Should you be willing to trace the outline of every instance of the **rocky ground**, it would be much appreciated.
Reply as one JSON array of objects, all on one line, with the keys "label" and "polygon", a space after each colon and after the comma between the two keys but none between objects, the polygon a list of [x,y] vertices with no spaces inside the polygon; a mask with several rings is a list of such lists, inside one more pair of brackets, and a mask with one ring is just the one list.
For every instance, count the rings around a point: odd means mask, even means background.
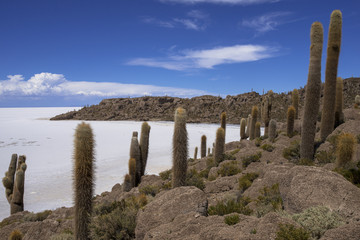
[{"label": "rocky ground", "polygon": [[[215,123],[219,122],[220,115],[223,111],[227,112],[228,123],[239,124],[242,117],[246,119],[251,112],[251,108],[255,105],[259,106],[264,96],[255,92],[251,92],[233,96],[228,96],[224,98],[212,96],[202,96],[189,99],[185,98],[167,97],[151,97],[106,99],[102,101],[97,105],[87,106],[78,111],[73,111],[53,117],[52,120],[125,120],[152,121],[172,121],[174,112],[177,107],[182,107],[187,110],[188,118],[188,122],[200,123]],[[291,103],[291,92],[286,93],[276,93],[273,95],[272,112],[272,118],[278,121],[286,121],[286,112]],[[349,78],[344,80],[344,104],[347,108],[352,106],[356,95],[360,95],[360,78]],[[299,88],[300,112],[304,101],[305,96],[305,92],[304,88]]]},{"label": "rocky ground", "polygon": [[[141,184],[129,192],[123,192],[121,184],[116,184],[110,192],[106,192],[94,198],[95,206],[92,230],[92,239],[240,239],[262,240],[287,238],[278,238],[282,228],[292,226],[296,229],[306,229],[311,239],[332,240],[351,240],[360,239],[360,188],[349,181],[340,174],[334,171],[334,138],[341,133],[347,132],[357,136],[357,149],[353,159],[354,167],[360,160],[360,109],[346,109],[344,113],[346,122],[338,127],[317,150],[315,164],[302,163],[298,158],[298,148],[299,134],[290,138],[284,134],[283,124],[279,124],[278,136],[273,143],[266,139],[249,141],[245,140],[227,143],[225,160],[217,166],[212,162],[212,155],[197,160],[189,159],[189,171],[192,175],[187,183],[194,186],[187,186],[171,189],[169,171],[159,175],[144,175]],[[6,239],[15,228],[24,234],[24,240],[31,239],[73,239],[73,208],[60,208],[53,211],[47,211],[37,214],[26,212],[17,213],[3,220],[0,224],[0,239]],[[120,206],[121,212],[112,212],[113,206]],[[249,181],[250,174],[256,176]],[[290,232],[289,227],[285,232]]]}]

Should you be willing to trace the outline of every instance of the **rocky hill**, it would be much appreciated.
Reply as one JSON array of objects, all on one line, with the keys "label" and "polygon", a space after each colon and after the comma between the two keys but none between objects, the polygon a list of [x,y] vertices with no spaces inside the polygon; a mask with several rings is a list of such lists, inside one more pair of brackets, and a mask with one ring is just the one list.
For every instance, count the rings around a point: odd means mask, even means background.
[{"label": "rocky hill", "polygon": [[[150,121],[172,121],[175,109],[180,106],[186,109],[188,114],[188,122],[192,122],[215,123],[219,122],[220,115],[223,111],[227,111],[227,117],[228,123],[239,124],[241,118],[246,118],[251,112],[252,106],[256,105],[260,106],[261,101],[265,95],[261,95],[255,92],[251,92],[233,96],[228,96],[224,98],[206,95],[192,98],[160,97],[119,98],[101,100],[100,104],[82,108],[78,111],[74,111],[55,116],[50,120],[127,120]],[[287,109],[291,104],[291,92],[286,93],[273,93],[272,118],[282,122],[285,118]],[[355,96],[360,94],[360,78],[349,78],[344,80],[344,103],[345,107],[351,107],[354,101]],[[305,95],[305,88],[299,89],[300,103],[300,111],[304,101]]]}]

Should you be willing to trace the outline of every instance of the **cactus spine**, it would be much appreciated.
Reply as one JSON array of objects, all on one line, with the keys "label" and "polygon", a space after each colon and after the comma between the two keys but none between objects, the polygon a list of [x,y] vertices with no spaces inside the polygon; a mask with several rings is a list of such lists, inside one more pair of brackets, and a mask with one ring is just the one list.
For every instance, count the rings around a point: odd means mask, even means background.
[{"label": "cactus spine", "polygon": [[201,158],[206,157],[206,151],[207,147],[206,145],[207,137],[204,135],[202,135],[201,140]]},{"label": "cactus spine", "polygon": [[300,158],[313,159],[314,151],[314,141],[316,130],[316,122],[319,109],[320,94],[321,86],[321,61],[323,41],[323,28],[321,23],[316,22],[312,24],[311,31],[310,61],[309,66],[308,81],[307,81],[305,97],[304,114],[302,118],[301,142],[300,147]]},{"label": "cactus spine", "polygon": [[245,130],[246,126],[246,120],[243,118],[242,117],[240,124],[240,137],[241,139],[245,139],[247,138]]},{"label": "cactus spine", "polygon": [[18,158],[17,154],[12,154],[12,155],[8,170],[5,174],[5,176],[2,180],[3,184],[5,188],[6,197],[10,205],[10,215],[24,210],[24,206],[23,197],[24,193],[25,173],[27,166],[25,162],[27,157],[21,156]]},{"label": "cactus spine", "polygon": [[136,162],[135,184],[135,188],[139,184],[141,180],[142,164],[140,146],[138,140],[138,132],[134,131],[132,136],[130,148],[130,158],[134,158]]},{"label": "cactus spine", "polygon": [[342,78],[338,77],[337,80],[336,91],[335,116],[335,123],[334,128],[335,128],[344,122],[343,105],[343,82]]},{"label": "cactus spine", "polygon": [[73,173],[74,180],[75,202],[75,232],[74,230],[75,239],[84,240],[89,239],[89,230],[88,226],[91,219],[93,190],[94,186],[94,141],[91,126],[85,123],[81,123],[76,128],[74,144],[75,145],[74,158],[75,162],[74,167],[74,175]]},{"label": "cactus spine", "polygon": [[325,76],[325,81],[323,103],[321,122],[320,135],[322,141],[325,141],[328,135],[332,132],[334,128],[335,114],[335,106],[336,86],[336,82],[338,66],[341,42],[342,14],[340,10],[334,10],[331,15],[330,22],[328,37],[327,56]]},{"label": "cactus spine", "polygon": [[294,106],[290,106],[288,109],[287,114],[287,135],[291,138],[293,136],[294,126],[294,122],[295,118],[296,110]]},{"label": "cactus spine", "polygon": [[299,110],[299,93],[297,89],[294,89],[292,92],[292,106],[294,107],[295,111],[295,119],[298,119],[299,118],[298,114]]},{"label": "cactus spine", "polygon": [[145,173],[145,171],[147,162],[149,147],[149,138],[150,130],[151,128],[147,122],[144,122],[142,125],[141,131],[140,142],[141,162],[141,174],[140,179]]},{"label": "cactus spine", "polygon": [[225,133],[224,129],[220,127],[220,128],[217,129],[216,135],[215,152],[214,156],[215,162],[218,165],[222,160],[223,162],[225,147]]},{"label": "cactus spine", "polygon": [[257,121],[258,113],[258,108],[257,106],[253,106],[251,115],[252,119],[251,118],[250,134],[250,140],[253,140],[255,137],[255,125]]},{"label": "cactus spine", "polygon": [[222,112],[221,115],[221,126],[224,130],[224,131],[226,135],[226,112]]},{"label": "cactus spine", "polygon": [[260,122],[256,122],[255,127],[255,138],[259,138],[261,135],[261,129],[260,126],[261,128],[261,123]]},{"label": "cactus spine", "polygon": [[273,142],[275,140],[276,136],[276,128],[277,122],[275,121],[277,120],[271,119],[269,123],[269,140]]},{"label": "cactus spine", "polygon": [[195,147],[194,154],[194,160],[197,160],[198,148],[199,147]]},{"label": "cactus spine", "polygon": [[186,110],[180,107],[176,109],[175,114],[175,118],[173,138],[173,149],[172,153],[173,167],[173,180],[172,184],[173,188],[185,185],[187,169],[188,145],[188,137],[186,127]]},{"label": "cactus spine", "polygon": [[351,161],[355,151],[355,146],[356,142],[355,138],[352,134],[348,133],[343,133],[338,137],[338,141],[336,151],[336,167],[340,168],[344,168]]}]

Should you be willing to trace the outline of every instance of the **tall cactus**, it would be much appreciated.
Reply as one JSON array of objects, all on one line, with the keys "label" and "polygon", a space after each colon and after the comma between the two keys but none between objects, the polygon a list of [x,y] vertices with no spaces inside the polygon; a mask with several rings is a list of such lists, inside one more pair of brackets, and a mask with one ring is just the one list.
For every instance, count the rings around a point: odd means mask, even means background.
[{"label": "tall cactus", "polygon": [[222,160],[223,162],[224,157],[225,147],[225,133],[224,129],[220,127],[220,128],[217,129],[216,135],[215,152],[214,157],[215,163],[218,165]]},{"label": "tall cactus", "polygon": [[224,130],[226,136],[226,119],[227,115],[226,117],[226,112],[222,112],[221,115],[221,126]]},{"label": "tall cactus", "polygon": [[148,154],[149,148],[149,140],[150,130],[151,128],[147,122],[144,122],[142,125],[140,138],[140,142],[141,160],[141,176],[139,177],[144,176],[147,163]]},{"label": "tall cactus", "polygon": [[252,120],[251,114],[249,114],[247,120],[247,125],[245,133],[247,139],[250,135],[250,132]]},{"label": "tall cactus", "polygon": [[5,174],[5,176],[2,180],[5,188],[6,197],[10,205],[10,215],[24,210],[24,204],[23,199],[24,193],[25,173],[27,166],[25,162],[27,157],[22,155],[18,158],[17,154],[12,154],[12,155],[8,170]]},{"label": "tall cactus", "polygon": [[327,56],[325,76],[325,81],[323,103],[321,122],[320,135],[321,140],[324,141],[327,137],[332,132],[334,128],[335,114],[335,106],[336,86],[336,82],[338,66],[340,50],[341,41],[342,23],[342,14],[340,10],[334,10],[331,15],[330,22],[328,37]]},{"label": "tall cactus", "polygon": [[180,107],[175,110],[175,118],[173,138],[173,148],[172,152],[173,168],[172,167],[173,173],[173,178],[172,184],[173,188],[179,187],[185,185],[187,169],[188,145],[188,137],[186,127],[186,110]]},{"label": "tall cactus", "polygon": [[292,92],[292,106],[294,107],[295,111],[295,119],[298,119],[299,118],[298,114],[299,110],[299,93],[297,89],[294,89]]},{"label": "tall cactus", "polygon": [[294,123],[295,119],[296,111],[294,106],[290,106],[289,108],[288,106],[287,117],[287,135],[291,138],[293,136],[294,132]]},{"label": "tall cactus", "polygon": [[124,192],[129,192],[131,190],[133,186],[132,185],[131,176],[128,174],[126,174],[124,178],[123,189]]},{"label": "tall cactus", "polygon": [[240,124],[240,137],[241,139],[245,139],[247,138],[245,130],[246,126],[246,122],[245,118],[242,118]]},{"label": "tall cactus", "polygon": [[89,124],[81,123],[76,128],[74,144],[75,148],[74,153],[74,161],[75,159],[73,178],[74,178],[75,204],[75,232],[74,230],[75,239],[80,240],[85,240],[89,239],[89,230],[88,226],[90,222],[91,218],[92,208],[92,201],[94,185],[94,140],[92,130]]},{"label": "tall cactus", "polygon": [[321,23],[317,22],[312,24],[310,38],[311,38],[309,70],[305,96],[304,114],[302,120],[301,140],[300,149],[300,158],[313,159],[314,151],[314,141],[316,130],[316,122],[318,114],[319,108],[320,95],[321,87],[321,61],[323,41],[323,28]]},{"label": "tall cactus", "polygon": [[199,147],[195,147],[194,154],[194,160],[197,160],[198,148]]},{"label": "tall cactus", "polygon": [[142,166],[141,154],[140,147],[138,140],[138,132],[134,131],[132,136],[130,148],[130,158],[134,158],[136,162],[135,184],[135,188],[139,184],[141,180]]},{"label": "tall cactus", "polygon": [[260,122],[256,122],[255,127],[255,138],[259,138],[261,135],[261,123]]},{"label": "tall cactus", "polygon": [[271,118],[269,125],[269,140],[273,142],[275,140],[276,136],[276,128],[277,124],[276,120],[272,119]]},{"label": "tall cactus", "polygon": [[136,159],[134,158],[130,158],[128,164],[129,176],[130,178],[131,188],[136,187]]},{"label": "tall cactus", "polygon": [[264,123],[265,128],[264,135],[264,136],[268,136],[268,132],[269,124],[271,116],[272,100],[273,96],[273,92],[271,89],[264,98],[262,106],[262,110],[261,117],[262,115],[262,120]]},{"label": "tall cactus", "polygon": [[343,105],[343,82],[342,78],[338,77],[337,79],[336,92],[335,117],[335,123],[334,128],[335,128],[344,122]]},{"label": "tall cactus", "polygon": [[201,158],[207,157],[206,156],[206,151],[207,147],[206,145],[207,137],[204,135],[202,135],[201,140]]},{"label": "tall cactus", "polygon": [[255,125],[257,121],[258,115],[258,108],[257,106],[253,106],[251,116],[251,121],[250,134],[249,132],[250,136],[250,140],[253,140],[255,137]]}]

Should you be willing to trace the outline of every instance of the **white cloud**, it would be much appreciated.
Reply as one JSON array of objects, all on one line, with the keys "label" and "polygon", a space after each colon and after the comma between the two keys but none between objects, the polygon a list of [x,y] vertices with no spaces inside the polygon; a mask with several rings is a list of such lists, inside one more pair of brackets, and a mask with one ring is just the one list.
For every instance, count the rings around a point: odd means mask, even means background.
[{"label": "white cloud", "polygon": [[241,24],[246,27],[254,28],[257,32],[262,33],[273,30],[275,30],[277,26],[278,26],[285,23],[283,19],[282,18],[291,14],[290,12],[271,12],[273,13],[268,13],[264,15],[256,17],[252,19],[248,20],[243,20]]},{"label": "white cloud", "polygon": [[126,84],[111,82],[76,82],[67,80],[62,74],[40,73],[41,74],[36,74],[28,80],[24,80],[23,75],[9,75],[7,80],[0,80],[0,96],[70,96],[82,96],[113,97],[142,96],[146,95],[151,96],[167,95],[171,96],[188,97],[207,94],[209,93],[199,90],[182,88],[164,87],[151,85],[131,84]]},{"label": "white cloud", "polygon": [[263,3],[267,3],[267,2],[271,3],[275,2],[279,2],[281,0],[159,0],[160,2],[169,3],[175,3],[192,4],[203,3],[222,4],[231,4],[236,5],[234,4],[242,5],[246,5]]},{"label": "white cloud", "polygon": [[152,24],[162,27],[169,28],[173,28],[175,27],[174,22],[170,21],[162,21],[152,17],[145,17],[144,19],[143,17],[143,22],[150,24]]},{"label": "white cloud", "polygon": [[173,70],[177,70],[179,71],[191,69],[199,69],[201,68],[210,69],[217,65],[224,64],[237,63],[255,61],[271,57],[273,57],[274,52],[278,50],[267,46],[257,45],[233,45],[235,46],[221,47],[205,50],[186,50],[177,55],[171,55],[168,57],[163,59],[147,58],[137,58],[126,63],[129,65],[139,66],[158,67]]},{"label": "white cloud", "polygon": [[195,30],[201,30],[202,28],[196,21],[189,19],[179,19],[175,18],[174,21],[180,23],[186,27],[184,28]]}]

